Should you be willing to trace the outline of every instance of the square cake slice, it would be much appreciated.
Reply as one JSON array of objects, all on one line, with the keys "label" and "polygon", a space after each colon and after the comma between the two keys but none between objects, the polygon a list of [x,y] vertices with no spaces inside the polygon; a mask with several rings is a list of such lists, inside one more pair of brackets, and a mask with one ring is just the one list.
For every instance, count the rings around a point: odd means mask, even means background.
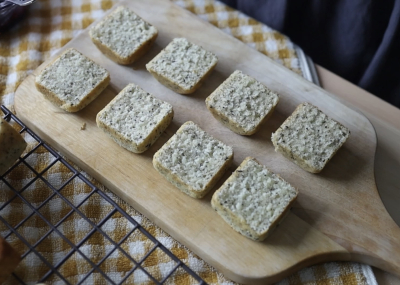
[{"label": "square cake slice", "polygon": [[73,48],[69,48],[45,68],[35,79],[35,84],[38,90],[50,101],[55,105],[68,112],[76,112],[82,109],[95,99],[108,85],[110,80],[110,76],[107,70],[102,67]]},{"label": "square cake slice", "polygon": [[176,92],[182,94],[188,94],[192,93],[199,88],[201,84],[212,71],[216,65],[218,60],[214,54],[191,42],[184,38],[174,38],[171,43],[146,65],[147,70],[161,83]]},{"label": "square cake slice", "polygon": [[279,99],[278,94],[270,90],[265,86],[253,78],[237,70],[228,77],[206,100],[206,104],[208,109],[213,115],[219,121],[234,132],[243,135],[252,135],[260,129],[262,123],[266,121],[270,116],[278,103]]},{"label": "square cake slice", "polygon": [[320,172],[348,138],[351,132],[346,127],[329,117],[316,107],[308,103],[301,103],[295,110],[276,131],[272,136],[272,141],[276,151],[279,152],[305,170],[314,173]]},{"label": "square cake slice", "polygon": [[160,136],[172,121],[174,114],[172,106],[168,103],[156,98],[139,87],[134,84],[129,84],[102,110],[97,114],[96,121],[98,126],[114,140],[117,144],[130,151],[136,153],[141,153],[148,149]]},{"label": "square cake slice", "polygon": [[20,156],[24,151],[27,145],[24,139],[19,132],[12,127],[7,121],[0,117],[0,175],[4,174],[14,163]]},{"label": "square cake slice", "polygon": [[154,168],[171,183],[188,195],[195,198],[203,198],[207,193],[223,175],[233,160],[233,151],[232,147],[226,145],[205,132],[193,122],[189,121],[182,125],[175,135],[154,155],[153,162]]},{"label": "square cake slice", "polygon": [[297,190],[278,175],[273,173],[255,159],[251,157],[247,157],[236,170],[214,194],[211,201],[212,206],[223,219],[234,229],[243,235],[253,240],[259,241],[263,241],[268,235],[283,219],[290,209],[298,194]]},{"label": "square cake slice", "polygon": [[120,64],[130,64],[138,59],[148,51],[156,39],[158,34],[157,29],[153,26],[145,21],[127,7],[120,6],[91,29],[89,34],[93,42],[99,49],[101,51],[111,59]]}]

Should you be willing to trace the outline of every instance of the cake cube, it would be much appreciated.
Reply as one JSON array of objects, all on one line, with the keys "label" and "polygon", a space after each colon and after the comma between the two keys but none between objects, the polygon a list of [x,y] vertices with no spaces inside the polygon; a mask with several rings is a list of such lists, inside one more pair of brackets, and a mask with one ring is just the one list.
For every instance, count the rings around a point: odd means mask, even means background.
[{"label": "cake cube", "polygon": [[172,106],[168,103],[156,98],[151,94],[146,92],[138,86],[134,84],[129,84],[102,110],[97,114],[96,121],[98,126],[118,144],[129,151],[136,153],[141,153],[148,149],[160,136],[172,121],[174,114]]},{"label": "cake cube", "polygon": [[272,91],[262,84],[253,78],[236,69],[206,100],[206,105],[208,109],[213,115],[219,121],[234,132],[243,135],[251,135],[257,132],[265,121],[269,118],[279,101],[279,95]]},{"label": "cake cube", "polygon": [[104,54],[117,63],[126,65],[134,62],[146,53],[150,48],[157,38],[158,32],[156,28],[142,19],[130,9],[121,5],[114,11],[102,20],[90,30],[89,34],[93,42]]},{"label": "cake cube", "polygon": [[216,65],[218,60],[214,54],[191,42],[184,38],[174,38],[171,43],[146,65],[147,70],[161,83],[176,92],[182,94],[188,94],[192,93],[199,88],[201,84],[212,71]]},{"label": "cake cube", "polygon": [[275,150],[294,162],[303,169],[312,173],[319,173],[349,137],[351,131],[338,122],[330,118],[316,107],[309,103],[301,103],[295,110],[276,131],[272,136],[272,140]]},{"label": "cake cube", "polygon": [[0,117],[0,175],[4,174],[14,163],[20,156],[26,148],[27,144],[24,139],[19,132],[14,129],[7,121]]},{"label": "cake cube", "polygon": [[188,195],[195,198],[203,198],[215,184],[223,175],[233,160],[233,149],[205,132],[193,122],[189,121],[182,125],[175,135],[154,155],[153,162],[154,168],[171,183]]},{"label": "cake cube", "polygon": [[255,159],[251,157],[247,157],[236,170],[214,194],[211,201],[212,206],[217,212],[233,229],[252,240],[263,241],[269,234],[283,219],[290,209],[298,194],[297,190],[282,178],[262,165]]},{"label": "cake cube", "polygon": [[73,48],[68,49],[47,66],[35,79],[35,84],[38,90],[50,101],[55,105],[68,112],[76,112],[82,109],[95,99],[108,85],[110,80],[110,76],[107,70],[102,67]]}]

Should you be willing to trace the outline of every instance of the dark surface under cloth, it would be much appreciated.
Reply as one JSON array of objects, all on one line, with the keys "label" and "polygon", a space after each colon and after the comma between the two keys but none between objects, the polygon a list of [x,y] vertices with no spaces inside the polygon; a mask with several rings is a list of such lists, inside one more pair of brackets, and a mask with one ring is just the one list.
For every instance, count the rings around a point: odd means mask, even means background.
[{"label": "dark surface under cloth", "polygon": [[394,105],[400,108],[400,0],[310,0],[220,0],[227,4],[263,22],[272,28],[280,31],[288,36],[303,49],[315,62]]}]

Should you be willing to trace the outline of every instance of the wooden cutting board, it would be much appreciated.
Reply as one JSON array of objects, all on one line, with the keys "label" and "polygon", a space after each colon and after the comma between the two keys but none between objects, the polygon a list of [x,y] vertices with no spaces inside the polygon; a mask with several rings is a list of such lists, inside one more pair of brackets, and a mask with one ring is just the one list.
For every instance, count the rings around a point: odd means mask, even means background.
[{"label": "wooden cutting board", "polygon": [[[108,59],[93,45],[86,30],[65,46],[60,52],[70,47],[74,47],[109,70],[111,74],[111,84],[95,101],[78,113],[67,113],[47,102],[34,86],[34,78],[52,59],[42,65],[20,85],[16,93],[15,106],[18,115],[30,128],[106,186],[232,280],[243,283],[273,283],[304,267],[321,262],[340,260],[352,260],[367,263],[400,275],[400,230],[388,215],[379,198],[374,180],[374,157],[377,143],[375,131],[369,121],[361,114],[347,107],[325,91],[190,13],[165,0],[136,0],[122,2],[158,28],[159,36],[149,53],[132,66],[121,66]],[[201,200],[191,198],[173,187],[152,168],[152,156],[176,131],[180,125],[189,120],[194,121],[210,134],[233,147],[235,156],[232,172],[246,156],[254,156],[262,163],[281,175],[300,190],[300,195],[291,213],[277,229],[262,243],[251,241],[232,230],[211,208],[210,202],[213,191]],[[147,151],[140,155],[131,153],[118,146],[96,126],[95,119],[97,113],[130,82],[136,83],[149,92],[173,105],[175,112],[174,120],[158,141]],[[299,104],[306,101],[315,105],[351,130],[351,137],[320,174],[312,174],[304,171],[274,151],[269,137]],[[235,134],[217,122],[207,110],[203,100],[236,69],[240,69],[281,94],[281,100],[272,117],[255,136],[246,137]],[[175,37],[185,37],[218,55],[219,62],[215,70],[198,91],[187,96],[177,94],[157,82],[145,69],[145,64]],[[81,130],[82,123],[86,123],[86,130]]]}]

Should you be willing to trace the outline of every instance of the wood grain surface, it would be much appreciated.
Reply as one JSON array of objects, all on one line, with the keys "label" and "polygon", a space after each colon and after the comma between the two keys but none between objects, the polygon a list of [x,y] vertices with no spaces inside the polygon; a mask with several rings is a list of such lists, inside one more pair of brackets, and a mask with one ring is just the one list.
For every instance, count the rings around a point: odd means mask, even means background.
[{"label": "wood grain surface", "polygon": [[[375,177],[379,194],[388,212],[396,223],[400,226],[400,178],[398,174],[400,171],[400,150],[399,146],[400,136],[400,109],[386,102],[363,89],[362,89],[320,66],[316,65],[317,70],[322,87],[344,101],[348,105],[350,105],[359,110],[370,120],[376,131],[378,143],[375,159]],[[377,268],[372,268],[379,285],[387,285],[400,284],[400,278],[392,274]]]},{"label": "wood grain surface", "polygon": [[[123,2],[159,29],[159,36],[148,54],[131,66],[121,66],[108,59],[92,43],[86,30],[62,49],[74,47],[109,70],[111,74],[111,85],[91,104],[78,113],[67,113],[47,102],[34,86],[34,76],[40,72],[47,63],[40,67],[21,84],[16,93],[15,106],[18,115],[30,128],[110,189],[232,280],[243,283],[273,283],[306,266],[332,260],[355,260],[371,264],[400,275],[400,230],[387,213],[381,202],[376,188],[374,176],[374,159],[377,142],[375,131],[366,117],[344,105],[328,93],[237,40],[168,1],[160,0],[136,1]],[[235,232],[212,210],[210,203],[212,192],[201,200],[196,200],[184,194],[164,180],[152,167],[152,156],[176,131],[180,125],[191,119],[209,133],[233,147],[235,155],[234,164],[230,170],[234,170],[246,156],[252,156],[297,187],[300,193],[292,212],[278,228],[262,243],[252,241]],[[175,112],[174,120],[157,142],[143,154],[133,154],[118,146],[96,126],[95,119],[97,113],[130,82],[136,83],[155,96],[172,104]],[[272,134],[299,103],[310,102],[351,130],[351,137],[320,174],[312,174],[304,171],[274,151],[270,138]],[[206,108],[204,99],[237,68],[252,76],[280,94],[280,102],[271,118],[256,135],[246,137],[235,134],[215,120]],[[215,53],[220,58],[216,69],[197,92],[188,96],[177,94],[157,82],[145,69],[145,64],[174,38],[183,36]],[[86,123],[86,130],[80,130],[82,123]]]}]

